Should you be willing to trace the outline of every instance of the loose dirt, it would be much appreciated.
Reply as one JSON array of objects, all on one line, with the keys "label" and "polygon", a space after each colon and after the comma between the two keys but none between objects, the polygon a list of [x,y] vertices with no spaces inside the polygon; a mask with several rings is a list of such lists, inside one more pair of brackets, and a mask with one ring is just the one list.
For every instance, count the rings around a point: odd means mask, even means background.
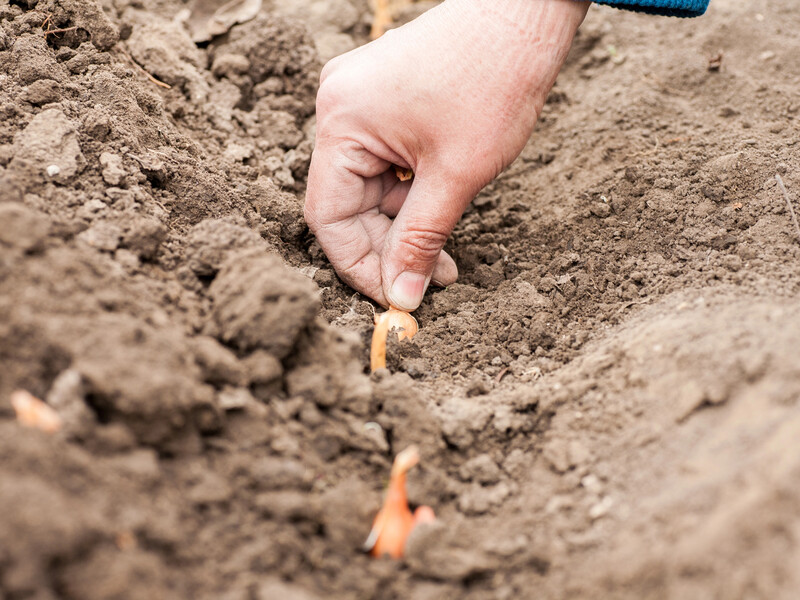
[{"label": "loose dirt", "polygon": [[[532,139],[518,160],[477,198],[447,244],[462,273],[458,284],[430,293],[418,313],[418,336],[388,348],[390,372],[367,375],[372,307],[339,281],[302,220],[302,199],[314,134],[314,95],[323,60],[366,41],[371,20],[365,1],[267,1],[258,16],[199,46],[181,9],[209,15],[217,5],[163,0],[0,0],[0,599],[207,598],[233,600],[340,598],[794,598],[800,586],[800,301],[800,248],[775,175],[780,174],[799,211],[800,9],[793,0],[714,0],[707,16],[696,20],[661,19],[593,7]],[[380,501],[393,455],[415,442],[423,461],[409,476],[410,500],[434,507],[439,521],[414,530],[404,561],[372,560],[360,550]],[[51,435],[18,425],[8,397],[23,388],[57,408],[64,424]],[[406,8],[405,19],[431,3]]]}]

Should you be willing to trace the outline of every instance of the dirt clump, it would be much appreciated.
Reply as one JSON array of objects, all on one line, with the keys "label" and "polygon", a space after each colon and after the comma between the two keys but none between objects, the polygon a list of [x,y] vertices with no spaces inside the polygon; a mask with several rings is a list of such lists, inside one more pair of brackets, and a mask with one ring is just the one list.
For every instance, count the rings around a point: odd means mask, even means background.
[{"label": "dirt clump", "polygon": [[278,257],[260,254],[251,256],[233,255],[220,271],[209,288],[209,294],[214,304],[212,331],[225,343],[243,351],[261,347],[281,360],[289,354],[301,330],[307,326],[316,314],[319,304],[315,286],[305,276],[288,272]]}]

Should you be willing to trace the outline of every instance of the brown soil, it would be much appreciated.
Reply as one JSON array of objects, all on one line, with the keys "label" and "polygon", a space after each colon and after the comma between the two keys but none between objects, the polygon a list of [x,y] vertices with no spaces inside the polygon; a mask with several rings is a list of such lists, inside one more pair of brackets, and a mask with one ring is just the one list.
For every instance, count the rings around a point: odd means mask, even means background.
[{"label": "brown soil", "polygon": [[[365,1],[267,2],[258,17],[199,47],[175,17],[185,5],[168,0],[0,0],[0,599],[210,598],[232,600],[339,598],[794,598],[800,588],[800,301],[800,248],[775,175],[780,174],[799,210],[800,8],[794,0],[713,0],[708,16],[697,20],[659,19],[593,7],[533,138],[519,159],[477,198],[447,245],[462,272],[459,284],[431,293],[417,314],[422,329],[414,340],[390,347],[390,373],[366,374],[372,308],[339,281],[302,222],[302,195],[313,139],[314,94],[321,60],[364,40],[370,26]],[[439,521],[414,531],[404,561],[373,560],[359,551],[378,507],[392,456],[411,442],[420,445],[423,460],[410,476],[410,500],[434,506]],[[23,427],[15,420],[8,396],[22,387],[57,408],[65,425],[55,436]]]}]

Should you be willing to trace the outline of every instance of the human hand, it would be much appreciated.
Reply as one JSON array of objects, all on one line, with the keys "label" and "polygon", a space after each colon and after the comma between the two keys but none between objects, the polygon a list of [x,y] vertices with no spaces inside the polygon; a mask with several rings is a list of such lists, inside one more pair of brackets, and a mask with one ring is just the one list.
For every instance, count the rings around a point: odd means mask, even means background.
[{"label": "human hand", "polygon": [[[448,0],[412,22],[363,47],[336,58],[325,66],[317,99],[317,140],[310,167],[304,218],[340,277],[348,284],[381,304],[411,311],[418,308],[428,284],[449,285],[457,279],[456,263],[442,249],[449,235],[473,197],[517,157],[527,141],[589,4],[581,0]],[[413,169],[415,179],[401,183],[391,165]]]}]

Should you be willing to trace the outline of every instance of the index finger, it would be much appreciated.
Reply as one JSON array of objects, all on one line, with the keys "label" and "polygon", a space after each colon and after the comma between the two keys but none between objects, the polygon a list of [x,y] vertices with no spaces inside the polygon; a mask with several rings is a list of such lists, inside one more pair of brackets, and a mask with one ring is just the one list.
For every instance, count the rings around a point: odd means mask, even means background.
[{"label": "index finger", "polygon": [[391,223],[378,209],[383,190],[380,175],[389,168],[390,163],[374,155],[353,141],[333,141],[325,138],[319,140],[312,155],[304,210],[307,223],[339,276],[352,287],[382,304],[387,305],[382,289],[378,239],[382,240]]}]

